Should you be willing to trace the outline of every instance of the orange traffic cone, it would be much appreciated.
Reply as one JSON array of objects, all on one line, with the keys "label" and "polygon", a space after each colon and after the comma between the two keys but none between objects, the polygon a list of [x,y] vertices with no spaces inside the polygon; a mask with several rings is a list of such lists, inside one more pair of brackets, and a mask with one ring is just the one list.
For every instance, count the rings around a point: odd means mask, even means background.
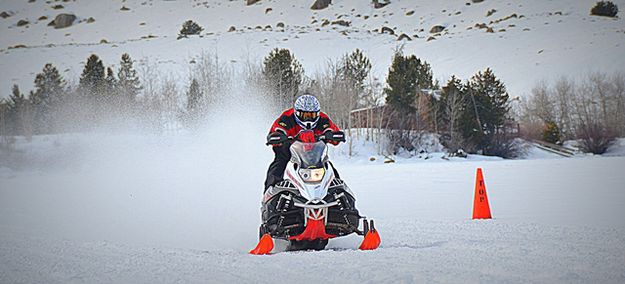
[{"label": "orange traffic cone", "polygon": [[474,200],[473,209],[473,219],[492,219],[488,200],[483,176],[481,168],[478,168],[477,171]]}]

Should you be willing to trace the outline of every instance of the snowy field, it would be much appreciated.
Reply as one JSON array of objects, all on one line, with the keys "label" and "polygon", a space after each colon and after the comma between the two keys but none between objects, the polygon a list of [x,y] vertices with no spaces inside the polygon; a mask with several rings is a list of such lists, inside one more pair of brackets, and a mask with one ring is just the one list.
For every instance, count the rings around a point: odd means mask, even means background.
[{"label": "snowy field", "polygon": [[[274,283],[279,282],[338,283],[625,283],[625,139],[620,139],[605,155],[564,158],[530,147],[525,158],[514,160],[477,156],[444,160],[435,148],[428,159],[396,157],[396,163],[384,164],[381,156],[369,162],[376,148],[355,142],[354,157],[347,157],[347,146],[331,151],[337,168],[355,193],[360,213],[375,220],[383,242],[376,251],[357,251],[361,238],[354,236],[329,241],[328,250],[317,252],[280,252],[267,256],[253,256],[246,253],[257,243],[262,185],[272,153],[263,143],[273,115],[265,106],[237,93],[237,109],[224,108],[198,133],[168,133],[156,136],[131,129],[126,133],[91,133],[36,136],[29,142],[20,137],[11,153],[0,152],[0,283]],[[191,62],[203,53],[215,54],[228,66],[239,71],[248,61],[259,62],[274,48],[289,48],[301,62],[309,76],[325,68],[326,62],[360,47],[372,60],[374,76],[385,78],[394,50],[402,45],[405,54],[414,54],[432,64],[435,78],[444,83],[453,73],[464,79],[490,66],[506,85],[512,97],[527,95],[536,81],[568,76],[575,79],[594,71],[622,72],[625,65],[625,28],[622,10],[616,19],[588,16],[593,1],[491,0],[466,5],[467,1],[427,1],[395,0],[383,9],[374,9],[369,0],[335,0],[327,10],[310,11],[310,1],[263,0],[249,7],[242,1],[205,0],[47,1],[0,0],[0,11],[10,15],[0,21],[0,98],[8,97],[11,85],[18,84],[25,93],[33,88],[33,79],[46,63],[53,63],[69,82],[77,82],[86,58],[95,52],[107,66],[116,66],[122,53],[130,53],[140,69],[148,63],[186,88]],[[470,220],[477,167],[483,167],[493,220]],[[200,36],[176,40],[182,22],[192,18],[206,29]],[[74,13],[79,19],[70,27],[58,30],[46,25],[59,13]],[[322,23],[341,19],[351,22],[350,27]],[[434,24],[446,27],[437,36],[428,32]],[[394,30],[395,35],[378,33],[383,25]],[[475,27],[479,23],[489,24],[493,33]],[[396,41],[403,32],[413,40]],[[625,0],[615,0],[617,5],[625,9]],[[27,25],[17,26],[18,20],[29,20]]]},{"label": "snowy field", "polygon": [[[337,157],[337,166],[356,194],[361,213],[376,220],[382,237],[381,247],[375,251],[357,251],[360,238],[354,236],[331,241],[326,252],[285,252],[267,256],[253,256],[246,253],[256,244],[261,184],[272,153],[262,145],[262,128],[250,127],[249,134],[260,139],[232,141],[201,134],[158,137],[134,135],[73,135],[37,137],[31,142],[21,141],[22,164],[12,160],[16,169],[2,168],[0,175],[0,283],[161,283],[184,282],[207,283],[275,283],[276,279],[298,280],[303,283],[326,281],[337,283],[487,282],[492,283],[623,283],[625,279],[625,193],[625,157],[599,157],[505,160],[496,160],[477,157],[464,161],[404,159],[392,164]],[[476,167],[483,167],[494,220],[470,220]],[[228,156],[224,149],[238,149]]]}]

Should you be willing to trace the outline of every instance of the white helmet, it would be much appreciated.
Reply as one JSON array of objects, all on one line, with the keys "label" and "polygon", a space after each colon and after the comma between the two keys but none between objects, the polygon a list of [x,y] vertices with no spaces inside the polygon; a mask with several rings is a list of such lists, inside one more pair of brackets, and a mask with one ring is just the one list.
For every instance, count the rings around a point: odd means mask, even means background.
[{"label": "white helmet", "polygon": [[308,94],[304,94],[296,99],[294,106],[295,116],[296,121],[302,128],[307,129],[311,129],[315,128],[317,123],[319,119],[320,109],[320,105],[318,100],[312,95]]}]

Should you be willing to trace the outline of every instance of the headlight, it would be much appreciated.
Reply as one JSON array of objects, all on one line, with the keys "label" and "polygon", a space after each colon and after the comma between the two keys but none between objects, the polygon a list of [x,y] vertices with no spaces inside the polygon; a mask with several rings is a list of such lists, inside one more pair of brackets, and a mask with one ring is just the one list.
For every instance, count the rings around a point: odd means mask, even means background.
[{"label": "headlight", "polygon": [[298,172],[301,178],[306,182],[318,182],[322,180],[324,176],[325,172],[325,168],[321,168],[317,169],[300,169]]}]

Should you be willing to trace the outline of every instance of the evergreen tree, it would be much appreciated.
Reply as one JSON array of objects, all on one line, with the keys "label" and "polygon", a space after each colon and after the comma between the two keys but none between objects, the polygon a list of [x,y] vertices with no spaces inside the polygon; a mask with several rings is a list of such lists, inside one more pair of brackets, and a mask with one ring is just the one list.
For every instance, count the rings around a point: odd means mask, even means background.
[{"label": "evergreen tree", "polygon": [[118,84],[119,84],[118,80],[115,76],[113,69],[111,67],[107,67],[105,82],[105,88],[107,96],[114,97],[116,97],[118,92]]},{"label": "evergreen tree", "polygon": [[181,30],[180,30],[178,39],[191,35],[198,35],[205,29],[195,22],[191,20],[188,20],[183,23]]},{"label": "evergreen tree", "polygon": [[[390,120],[394,123],[391,127],[398,130],[394,131],[391,130],[387,133],[389,141],[389,145],[392,153],[396,153],[401,147],[409,151],[416,150],[415,143],[418,147],[420,136],[420,132],[426,129],[428,120],[429,111],[432,104],[431,97],[427,95],[421,90],[426,89],[432,89],[434,86],[432,79],[433,75],[429,64],[413,55],[405,56],[400,52],[396,52],[386,80],[387,86],[384,90],[386,94],[386,103],[390,110]],[[417,130],[416,132],[410,130]]]},{"label": "evergreen tree", "polygon": [[275,48],[264,60],[263,67],[263,74],[276,99],[278,104],[283,108],[291,106],[294,102],[299,90],[300,84],[302,83],[304,71],[301,65],[288,49],[281,49]]},{"label": "evergreen tree", "polygon": [[188,124],[192,124],[196,123],[198,119],[202,116],[205,109],[203,93],[200,88],[198,81],[194,78],[193,78],[189,87],[187,94],[186,119]]},{"label": "evergreen tree", "polygon": [[384,89],[387,95],[385,102],[401,115],[405,115],[415,111],[415,102],[417,93],[424,89],[431,89],[435,86],[432,79],[433,75],[430,65],[426,62],[421,60],[414,55],[406,56],[398,52],[394,56],[392,64],[387,77],[387,81],[388,87]]},{"label": "evergreen tree", "polygon": [[105,110],[106,113],[116,112],[116,113],[120,112],[120,109],[123,104],[118,89],[118,81],[112,68],[107,66],[106,72],[106,76],[104,82],[104,86],[103,99],[101,103],[104,105],[100,106]]},{"label": "evergreen tree", "polygon": [[87,60],[79,80],[78,91],[79,98],[77,98],[80,102],[80,111],[79,116],[83,117],[82,121],[86,127],[93,127],[97,121],[105,117],[110,117],[108,104],[109,98],[107,91],[106,71],[103,63],[97,55],[93,54],[87,58]]},{"label": "evergreen tree", "polygon": [[23,134],[25,126],[26,121],[24,116],[29,109],[29,101],[20,91],[18,85],[13,85],[11,94],[8,100],[9,118],[8,120],[11,124],[13,126],[11,130],[13,134],[18,135]]},{"label": "evergreen tree", "polygon": [[191,83],[189,89],[187,93],[187,112],[192,113],[198,111],[201,107],[203,96],[198,81],[194,78]]},{"label": "evergreen tree", "polygon": [[556,144],[560,142],[561,137],[561,133],[559,128],[555,122],[553,121],[547,121],[543,130],[542,137],[543,140],[550,143]]},{"label": "evergreen tree", "polygon": [[509,96],[504,85],[494,74],[491,69],[487,69],[483,72],[479,72],[468,81],[466,85],[468,100],[468,105],[463,113],[462,128],[462,132],[465,139],[469,141],[474,145],[476,150],[488,155],[510,156],[506,152],[510,150],[510,154],[514,154],[511,148],[511,139],[507,139],[505,124],[510,120],[508,115],[510,108]]},{"label": "evergreen tree", "polygon": [[106,87],[107,93],[111,93],[114,92],[118,84],[118,82],[117,78],[116,78],[113,70],[111,67],[107,67],[105,82],[106,80]]},{"label": "evergreen tree", "polygon": [[87,60],[79,81],[79,88],[84,96],[94,99],[99,102],[103,94],[106,89],[105,76],[105,70],[104,66],[102,62],[96,54],[92,54]]},{"label": "evergreen tree", "polygon": [[24,107],[28,101],[28,99],[23,95],[19,89],[19,85],[15,84],[12,87],[12,91],[8,102],[11,108],[12,109],[18,111]]},{"label": "evergreen tree", "polygon": [[34,82],[35,84],[35,90],[30,97],[34,110],[35,128],[37,133],[48,133],[51,131],[52,123],[55,118],[55,112],[60,107],[63,102],[65,83],[58,71],[52,64],[49,63],[44,66],[42,73],[37,74]]},{"label": "evergreen tree", "polygon": [[361,50],[357,49],[349,55],[346,54],[343,59],[341,69],[340,67],[339,73],[342,74],[344,80],[348,81],[355,87],[361,89],[363,86],[365,80],[369,75],[372,66],[369,59],[363,54]]},{"label": "evergreen tree", "polygon": [[358,49],[350,54],[346,54],[340,62],[338,73],[342,82],[346,85],[350,98],[354,97],[349,109],[347,110],[348,112],[355,108],[364,106],[364,81],[366,80],[370,73],[372,66],[369,59]]},{"label": "evergreen tree", "polygon": [[142,88],[140,82],[139,78],[136,71],[133,66],[133,61],[129,55],[126,53],[121,56],[120,68],[118,73],[120,97],[121,95],[123,99],[122,101],[129,107],[132,107],[136,100],[136,98]]},{"label": "evergreen tree", "polygon": [[11,139],[13,137],[10,137],[11,133],[11,125],[10,116],[9,111],[10,113],[10,108],[9,104],[7,100],[1,97],[0,102],[0,151],[3,148],[12,146]]}]

